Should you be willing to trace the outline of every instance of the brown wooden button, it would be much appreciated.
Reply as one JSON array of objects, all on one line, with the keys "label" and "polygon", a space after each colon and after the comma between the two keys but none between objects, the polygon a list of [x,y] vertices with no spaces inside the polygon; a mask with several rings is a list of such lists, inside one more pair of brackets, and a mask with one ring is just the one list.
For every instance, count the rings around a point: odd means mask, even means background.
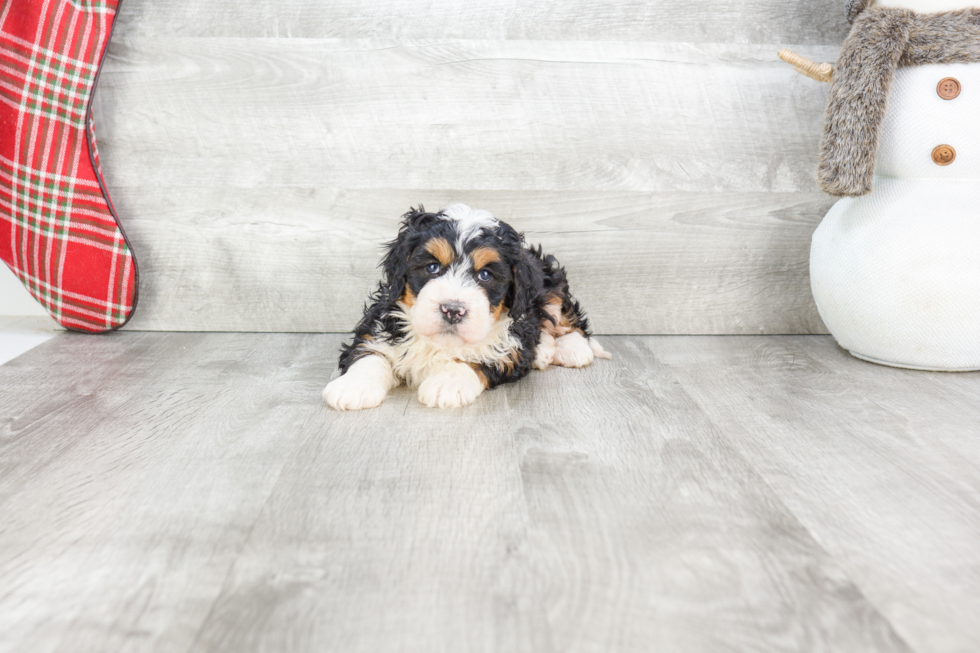
[{"label": "brown wooden button", "polygon": [[932,159],[937,165],[944,166],[951,164],[956,159],[956,151],[952,146],[944,144],[936,147],[932,153]]},{"label": "brown wooden button", "polygon": [[956,78],[948,77],[941,80],[937,86],[937,93],[942,99],[949,100],[955,99],[961,93],[961,84]]}]

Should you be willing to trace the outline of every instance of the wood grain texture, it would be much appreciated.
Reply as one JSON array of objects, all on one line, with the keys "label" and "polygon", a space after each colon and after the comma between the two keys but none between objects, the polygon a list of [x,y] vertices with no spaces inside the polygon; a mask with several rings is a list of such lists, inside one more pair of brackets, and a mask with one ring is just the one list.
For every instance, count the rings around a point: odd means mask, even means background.
[{"label": "wood grain texture", "polygon": [[[542,239],[584,281],[579,293],[602,333],[824,333],[807,287],[808,237],[831,202],[818,193],[813,177],[827,87],[802,78],[774,56],[777,48],[789,44],[817,59],[834,60],[847,27],[835,2],[630,2],[604,6],[591,0],[522,3],[401,0],[380,6],[359,0],[259,2],[245,6],[170,0],[125,5],[100,80],[94,109],[106,179],[140,260],[142,288],[140,309],[129,328],[260,331],[347,331],[376,277],[377,246],[394,236],[394,218],[419,201],[433,208],[452,201],[471,201],[535,235],[536,225],[520,218],[529,211],[554,226]],[[356,197],[358,217],[383,226],[368,233],[346,221]],[[616,222],[614,229],[596,227],[599,220]]]},{"label": "wood grain texture", "polygon": [[310,413],[295,409],[294,399],[306,395],[294,385],[311,367],[323,368],[318,351],[308,349],[312,336],[294,338],[287,347],[243,335],[195,334],[166,335],[116,334],[112,337],[62,336],[0,368],[0,412],[5,422],[0,544],[0,650],[73,651],[134,650],[187,651],[281,469],[292,438],[321,432],[321,423],[304,424]]},{"label": "wood grain texture", "polygon": [[[114,188],[147,183],[167,187],[212,184],[233,187],[283,186],[388,189],[692,191],[816,191],[813,173],[827,87],[802,78],[774,56],[770,45],[515,41],[433,41],[175,38],[114,40],[99,84],[101,143],[107,182]],[[813,56],[832,55],[837,48],[819,47]]]},{"label": "wood grain texture", "polygon": [[372,192],[285,188],[276,191],[189,187],[173,193],[123,188],[114,195],[119,211],[142,218],[128,220],[135,249],[141,253],[141,305],[129,328],[163,330],[349,331],[360,317],[362,306],[378,281],[382,245],[396,235],[400,213],[424,200],[431,210],[458,201],[495,208],[497,216],[524,231],[530,243],[540,243],[566,266],[573,289],[598,333],[821,333],[825,330],[810,297],[807,262],[810,236],[820,213],[831,203],[821,194],[781,193],[647,193],[394,191],[380,195]]},{"label": "wood grain texture", "polygon": [[[607,339],[614,357],[610,364],[590,367],[583,385],[573,370],[550,370],[530,386],[526,404],[537,417],[514,435],[522,452],[521,473],[530,516],[531,559],[543,582],[556,651],[707,651],[730,650],[791,651],[807,648],[830,650],[910,650],[821,547],[784,507],[665,366],[658,365],[642,339]],[[699,339],[684,338],[695,349]]]},{"label": "wood grain texture", "polygon": [[[803,504],[771,475],[788,454],[764,448],[784,435],[784,426],[761,412],[749,430],[727,418],[731,395],[720,392],[718,405],[706,404],[687,378],[742,352],[746,339],[777,353],[785,338],[605,338],[615,358],[582,370],[550,369],[485,394],[467,410],[426,410],[409,389],[397,388],[380,409],[340,415],[322,405],[319,393],[334,368],[339,335],[118,333],[111,338],[61,335],[0,369],[0,413],[21,427],[0,452],[4,472],[25,470],[0,498],[0,650],[295,651],[869,651],[956,650],[972,642],[958,615],[932,611],[930,629],[914,630],[917,647],[906,644],[909,625],[886,618],[915,581],[926,595],[951,600],[980,586],[965,569],[980,555],[959,541],[957,569],[928,560],[952,532],[919,529],[920,508],[879,518],[866,512],[891,501],[892,485],[868,485],[860,473],[829,483],[814,472],[796,477],[810,504]],[[877,409],[882,400],[933,415],[945,407],[957,446],[969,448],[963,424],[976,422],[978,409],[960,400],[949,410],[937,392],[918,394],[888,380],[886,367],[849,378],[856,361],[842,358],[821,363],[838,380],[830,393],[804,395],[812,376],[780,354],[749,357],[739,381],[745,396],[827,403],[826,419],[850,428],[850,438],[877,452],[881,469],[911,471],[901,450],[878,448],[888,420],[901,428],[901,417]],[[978,491],[952,473],[936,475],[917,502],[960,514],[962,537],[978,522],[965,506],[977,503]],[[67,386],[92,400],[54,409],[71,420],[52,424],[43,372],[65,368],[68,379],[104,378]],[[919,554],[909,573],[869,545],[887,537]],[[832,355],[829,338],[794,339],[795,357]],[[976,391],[980,374],[942,380],[959,399]],[[837,523],[863,521],[868,528],[842,530],[827,544],[821,539]],[[863,501],[840,501],[840,483],[864,488]],[[835,414],[829,401],[850,390],[852,412]],[[60,452],[31,467],[32,452],[49,450],[51,440],[63,443]],[[918,444],[928,470],[937,455],[924,437]],[[858,445],[841,467],[865,465]],[[868,551],[862,566],[854,567],[852,549]],[[932,566],[937,575],[924,578],[914,566]],[[887,387],[864,398],[859,388]],[[85,364],[63,365],[72,353]],[[955,495],[959,506],[939,506]]]},{"label": "wood grain texture", "polygon": [[980,374],[921,373],[885,368],[856,360],[825,338],[710,338],[698,340],[699,347],[675,338],[643,341],[767,483],[916,651],[973,651],[980,640],[980,566],[976,563],[980,542],[980,415],[976,399],[980,386]]},{"label": "wood grain texture", "polygon": [[[891,629],[726,444],[670,377],[649,377],[639,365],[596,366],[585,373],[556,369],[486,395],[474,409],[452,413],[427,410],[403,388],[380,411],[334,416],[330,439],[313,441],[297,452],[226,584],[199,642],[199,650],[269,650],[286,637],[300,650],[585,651],[796,650],[800,641],[816,641],[831,650],[907,650]],[[667,387],[651,411],[649,386]],[[634,352],[613,347],[621,361]],[[772,621],[750,626],[763,613]],[[544,415],[531,406],[549,406]]]},{"label": "wood grain texture", "polygon": [[809,2],[786,2],[782,0],[716,0],[712,2],[674,0],[603,2],[596,0],[482,0],[476,4],[457,0],[397,0],[380,4],[369,0],[333,0],[324,3],[311,0],[258,0],[244,5],[230,0],[217,0],[203,4],[192,0],[159,0],[151,3],[126,0],[118,17],[120,33],[138,36],[160,36],[302,38],[383,38],[411,39],[422,36],[459,39],[654,41],[713,43],[776,43],[824,44],[842,42],[849,28],[842,3],[837,0],[813,0]]}]

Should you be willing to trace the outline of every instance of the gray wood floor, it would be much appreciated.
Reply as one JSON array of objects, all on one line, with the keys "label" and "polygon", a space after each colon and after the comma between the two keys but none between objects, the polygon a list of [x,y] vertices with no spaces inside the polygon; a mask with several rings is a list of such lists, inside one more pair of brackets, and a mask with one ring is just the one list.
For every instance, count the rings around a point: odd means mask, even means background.
[{"label": "gray wood floor", "polygon": [[551,369],[485,395],[467,410],[426,410],[403,388],[375,411],[341,414],[326,409],[318,395],[334,369],[340,335],[124,333],[96,338],[65,334],[0,367],[0,650],[7,651],[701,651],[977,651],[980,638],[980,374],[945,375],[889,369],[853,360],[825,337],[621,337],[602,340],[615,357],[585,370]]}]

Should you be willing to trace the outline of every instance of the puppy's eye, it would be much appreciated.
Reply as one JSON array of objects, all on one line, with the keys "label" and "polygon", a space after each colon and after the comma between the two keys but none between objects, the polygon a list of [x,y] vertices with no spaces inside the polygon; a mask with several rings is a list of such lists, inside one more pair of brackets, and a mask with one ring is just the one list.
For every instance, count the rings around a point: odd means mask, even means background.
[{"label": "puppy's eye", "polygon": [[430,274],[437,274],[441,269],[441,265],[438,263],[431,263],[426,266],[426,271]]},{"label": "puppy's eye", "polygon": [[478,273],[477,278],[481,281],[485,282],[491,280],[492,276],[488,270],[482,270]]}]

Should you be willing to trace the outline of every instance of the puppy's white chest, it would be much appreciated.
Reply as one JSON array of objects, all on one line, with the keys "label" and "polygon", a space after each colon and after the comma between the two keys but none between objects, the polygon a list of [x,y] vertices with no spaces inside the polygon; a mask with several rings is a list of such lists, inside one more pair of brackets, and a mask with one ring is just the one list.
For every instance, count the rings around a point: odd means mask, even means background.
[{"label": "puppy's white chest", "polygon": [[453,358],[447,351],[420,338],[413,338],[409,341],[392,347],[389,356],[395,374],[409,385],[416,388],[429,376],[445,369],[456,362],[462,362],[457,358]]},{"label": "puppy's white chest", "polygon": [[519,344],[510,332],[511,319],[504,314],[496,323],[485,341],[474,344],[454,344],[450,342],[438,343],[419,335],[411,326],[411,322],[405,319],[407,335],[400,341],[393,343],[380,343],[366,347],[388,359],[396,376],[412,387],[418,387],[428,377],[460,363],[491,364],[502,360],[508,356]]}]

